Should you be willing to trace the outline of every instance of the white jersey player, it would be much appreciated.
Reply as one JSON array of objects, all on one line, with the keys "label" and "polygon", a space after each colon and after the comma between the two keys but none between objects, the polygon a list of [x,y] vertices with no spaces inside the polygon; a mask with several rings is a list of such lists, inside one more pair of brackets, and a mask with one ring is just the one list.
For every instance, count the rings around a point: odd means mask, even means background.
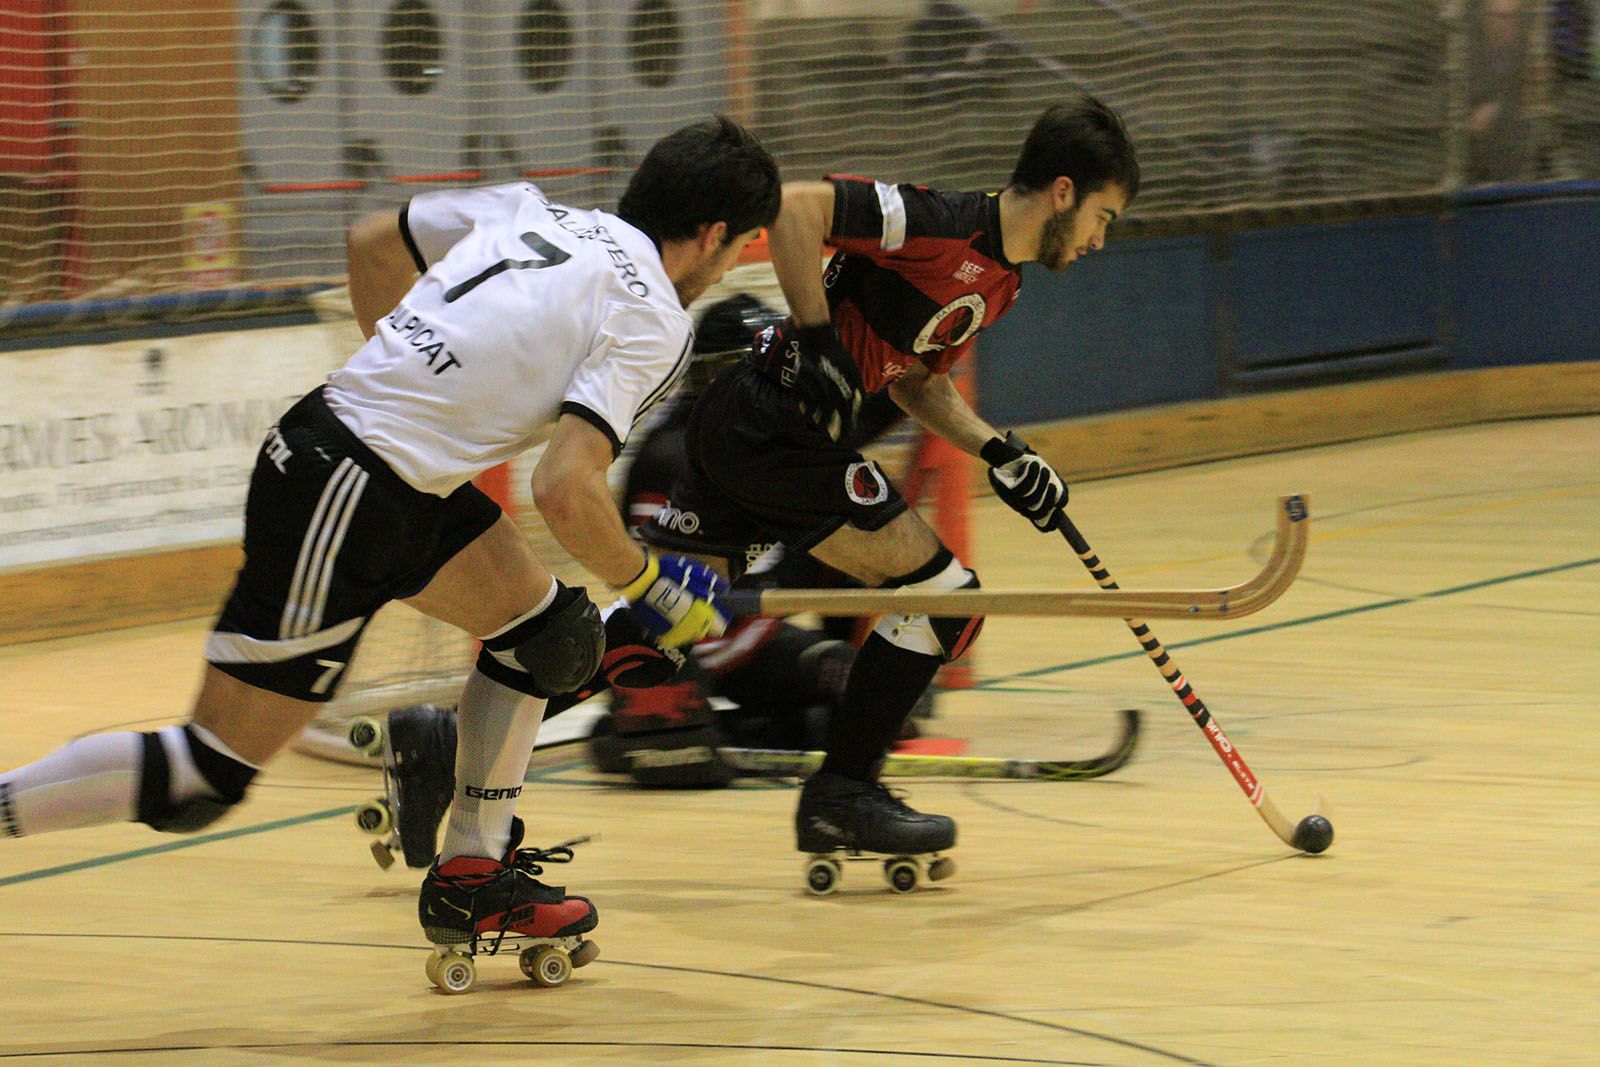
[{"label": "white jersey player", "polygon": [[[368,619],[396,598],[479,638],[483,648],[459,702],[456,790],[441,853],[423,886],[419,912],[426,936],[437,945],[474,946],[479,933],[543,940],[579,965],[594,955],[577,940],[598,922],[590,902],[536,882],[539,863],[561,857],[517,848],[522,833],[513,813],[548,697],[575,691],[601,673],[614,682],[661,680],[681,658],[674,650],[725,625],[721,580],[702,563],[644,552],[623,529],[605,474],[640,414],[669,393],[686,369],[692,333],[685,307],[735,263],[744,245],[777,216],[781,188],[774,161],[747,130],[721,117],[679,129],[650,148],[613,214],[554,205],[530,183],[424,194],[399,211],[358,220],[349,237],[350,299],[367,342],[328,382],[297,402],[269,432],[256,462],[246,506],[243,565],[206,647],[204,680],[189,722],[149,733],[94,734],[0,777],[0,837],[132,819],[171,833],[199,831],[240,802],[257,771],[331,699]],[[549,435],[533,479],[533,499],[553,533],[591,573],[620,590],[628,605],[603,619],[582,588],[565,588],[536,557],[515,525],[470,479]]]},{"label": "white jersey player", "polygon": [[[481,189],[435,192],[413,198],[399,220],[422,276],[396,307],[377,323],[375,336],[331,377],[325,396],[328,406],[414,488],[445,496],[479,472],[519,455],[541,438],[563,410],[581,415],[620,447],[635,419],[674,387],[687,367],[693,327],[649,237],[617,216],[550,203],[533,184],[518,183]],[[464,409],[475,413],[464,425],[456,414]]]}]

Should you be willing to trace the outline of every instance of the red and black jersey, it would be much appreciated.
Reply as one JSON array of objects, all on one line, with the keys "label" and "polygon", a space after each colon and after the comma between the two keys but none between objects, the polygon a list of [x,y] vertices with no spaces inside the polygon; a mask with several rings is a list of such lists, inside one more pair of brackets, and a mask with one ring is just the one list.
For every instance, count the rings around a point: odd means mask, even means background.
[{"label": "red and black jersey", "polygon": [[920,360],[933,372],[944,372],[970,351],[976,335],[1008,310],[1021,284],[1017,266],[1006,259],[1002,245],[998,194],[943,193],[912,185],[893,185],[852,177],[830,176],[836,191],[830,243],[837,249],[823,276],[833,321],[842,343],[858,362],[865,390],[875,393],[903,375],[911,360]]}]

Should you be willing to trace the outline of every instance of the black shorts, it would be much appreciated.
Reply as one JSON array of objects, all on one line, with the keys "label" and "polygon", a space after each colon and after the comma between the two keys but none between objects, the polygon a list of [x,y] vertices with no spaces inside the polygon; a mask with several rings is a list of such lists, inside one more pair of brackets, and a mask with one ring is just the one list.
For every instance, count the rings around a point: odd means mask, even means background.
[{"label": "black shorts", "polygon": [[384,603],[418,594],[444,564],[498,521],[502,509],[470,482],[444,498],[419,491],[404,482],[326,407],[320,387],[296,403],[269,432],[256,461],[246,503],[243,564],[206,647],[206,660],[221,671],[259,688],[311,702],[331,699],[368,620]]},{"label": "black shorts", "polygon": [[675,482],[669,501],[640,531],[646,542],[666,550],[698,553],[727,559],[735,578],[776,542],[798,551],[807,551],[846,523],[863,530],[878,530],[906,509],[906,502],[878,465],[850,447],[833,442],[800,413],[793,392],[761,376],[754,368],[743,362],[720,375],[696,401],[686,429],[687,467]]}]

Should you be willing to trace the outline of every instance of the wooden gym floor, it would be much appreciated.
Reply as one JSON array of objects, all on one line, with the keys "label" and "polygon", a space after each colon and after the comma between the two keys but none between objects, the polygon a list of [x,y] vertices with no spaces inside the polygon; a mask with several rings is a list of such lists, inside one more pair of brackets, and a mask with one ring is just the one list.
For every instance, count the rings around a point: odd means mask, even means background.
[{"label": "wooden gym floor", "polygon": [[[1297,856],[1268,832],[1125,628],[1113,619],[991,620],[975,650],[979,686],[939,698],[937,732],[970,739],[973,754],[1083,757],[1109,744],[1118,707],[1146,708],[1144,744],[1129,767],[1094,783],[911,782],[913,803],[959,819],[958,874],[934,888],[896,897],[865,864],[848,867],[843,894],[808,897],[791,837],[792,787],[755,783],[717,792],[644,793],[591,773],[570,748],[536,768],[520,809],[537,843],[599,833],[556,878],[595,898],[602,957],[559,990],[533,988],[510,956],[480,961],[478,989],[445,997],[424,980],[413,871],[377,869],[348,813],[377,786],[375,773],[286,754],[219,831],[185,840],[128,825],[0,842],[0,942],[9,965],[0,993],[0,1060],[134,1064],[399,1063],[477,1060],[601,1064],[1592,1064],[1600,1043],[1600,864],[1600,725],[1592,696],[1600,667],[1600,417],[1509,422],[1285,453],[1084,484],[1071,494],[1075,520],[1125,587],[1232,585],[1260,565],[1280,492],[1307,492],[1314,516],[1309,560],[1297,584],[1262,614],[1227,624],[1157,622],[1153,627],[1285,813],[1297,819],[1322,800],[1339,836],[1322,857]],[[194,684],[204,620],[0,649],[0,767],[32,759],[79,732],[159,724],[181,715]],[[989,498],[976,503],[977,566],[990,587],[1089,587],[1061,539],[1036,536]]]}]

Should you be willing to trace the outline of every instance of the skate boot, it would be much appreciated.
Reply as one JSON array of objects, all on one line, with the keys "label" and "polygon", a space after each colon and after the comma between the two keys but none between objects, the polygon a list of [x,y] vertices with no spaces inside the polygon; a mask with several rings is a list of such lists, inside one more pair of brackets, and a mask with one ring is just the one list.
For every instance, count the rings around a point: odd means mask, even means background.
[{"label": "skate boot", "polygon": [[842,875],[842,859],[872,859],[881,855],[885,879],[896,892],[904,893],[916,888],[923,877],[936,882],[954,874],[954,861],[937,853],[954,845],[957,825],[948,817],[917,812],[880,783],[860,781],[831,772],[819,771],[807,779],[796,812],[797,849],[811,854],[806,865],[807,890],[820,896],[837,890]]},{"label": "skate boot", "polygon": [[587,898],[566,895],[564,887],[546,885],[533,877],[543,872],[542,863],[568,863],[573,857],[572,846],[589,839],[579,838],[548,849],[518,849],[524,831],[521,819],[513,819],[510,845],[503,860],[463,856],[432,866],[421,888],[418,915],[426,938],[436,946],[425,969],[429,979],[445,993],[465,993],[476,980],[474,955],[494,955],[506,949],[519,951],[523,973],[542,987],[565,983],[573,968],[584,966],[599,955],[598,945],[579,936],[596,928],[599,914]]},{"label": "skate boot", "polygon": [[352,745],[365,740],[367,749],[382,752],[385,796],[368,801],[357,810],[356,821],[363,830],[383,836],[370,846],[380,867],[390,867],[398,850],[409,867],[425,870],[435,858],[438,827],[453,797],[456,738],[456,718],[452,709],[434,705],[418,705],[392,710],[381,723],[372,719],[357,720],[351,730]]}]

